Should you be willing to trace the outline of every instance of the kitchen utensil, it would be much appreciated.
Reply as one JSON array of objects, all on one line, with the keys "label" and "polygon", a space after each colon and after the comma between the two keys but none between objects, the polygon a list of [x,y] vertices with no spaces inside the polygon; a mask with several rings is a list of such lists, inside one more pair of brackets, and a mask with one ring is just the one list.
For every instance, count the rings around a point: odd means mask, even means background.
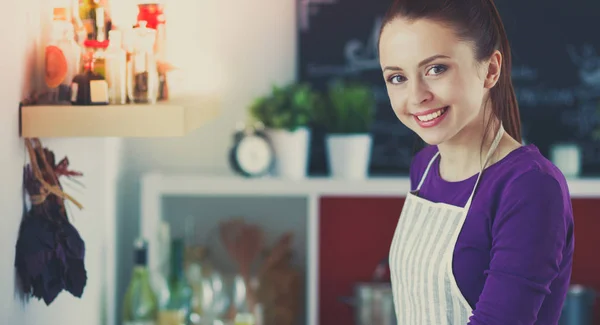
[{"label": "kitchen utensil", "polygon": [[370,282],[361,282],[354,284],[354,297],[340,297],[340,301],[354,308],[355,320],[355,325],[395,325],[397,324],[393,302],[391,283],[382,281],[388,261],[387,258],[378,264],[373,275],[373,280]]}]

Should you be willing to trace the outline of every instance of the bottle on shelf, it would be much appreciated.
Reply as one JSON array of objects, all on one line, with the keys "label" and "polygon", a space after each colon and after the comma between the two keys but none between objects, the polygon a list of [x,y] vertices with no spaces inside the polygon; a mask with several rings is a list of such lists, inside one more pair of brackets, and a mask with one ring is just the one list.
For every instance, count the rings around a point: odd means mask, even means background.
[{"label": "bottle on shelf", "polygon": [[134,269],[124,298],[123,307],[123,318],[122,316],[123,325],[156,325],[158,314],[158,300],[151,285],[150,275],[147,266],[147,245],[145,241],[141,239],[136,239],[134,246]]},{"label": "bottle on shelf", "polygon": [[142,21],[146,22],[148,28],[156,30],[154,48],[154,52],[156,56],[158,71],[158,100],[167,100],[169,96],[168,91],[167,73],[169,72],[170,68],[166,61],[166,21],[164,0],[138,0],[138,10],[137,21],[138,23]]},{"label": "bottle on shelf", "polygon": [[96,10],[96,15],[95,24],[96,24],[95,28],[96,32],[95,39],[99,42],[104,42],[106,39],[107,32],[106,28],[105,13],[105,8],[99,6]]},{"label": "bottle on shelf", "polygon": [[127,81],[128,95],[130,102],[137,103],[144,103],[155,104],[158,98],[158,70],[153,48],[154,47],[156,31],[147,27],[145,21],[140,21],[138,27],[134,28],[132,35],[132,51],[127,70]]},{"label": "bottle on shelf", "polygon": [[127,68],[126,57],[126,52],[122,46],[122,38],[121,31],[117,30],[111,30],[109,33],[109,44],[105,52],[105,77],[108,84],[109,100],[110,104],[126,104],[127,99],[126,86],[126,72]]},{"label": "bottle on shelf", "polygon": [[169,297],[164,306],[161,306],[158,315],[158,325],[189,325],[192,294],[191,288],[187,281],[184,268],[184,253],[185,247],[184,240],[180,238],[172,239],[171,245],[170,262],[170,273],[168,277],[168,281]]},{"label": "bottle on shelf", "polygon": [[85,29],[87,33],[87,39],[92,40],[96,40],[96,30],[97,22],[96,24],[97,16],[97,10],[100,6],[99,1],[95,0],[81,0],[79,3],[79,15]]},{"label": "bottle on shelf", "polygon": [[74,77],[71,86],[71,105],[108,105],[108,85],[105,79],[100,75],[93,72],[94,64],[94,59],[93,52],[87,52],[84,56],[84,71]]},{"label": "bottle on shelf", "polygon": [[110,17],[107,16],[107,1],[103,0],[81,0],[79,3],[79,17],[87,33],[87,39],[90,40],[104,41],[107,37],[107,31],[111,30],[111,22]]},{"label": "bottle on shelf", "polygon": [[70,92],[72,79],[79,73],[80,62],[81,58],[81,47],[76,43],[74,29],[70,19],[68,8],[62,7],[57,7],[53,9],[52,34],[50,42],[46,48],[45,55],[45,71],[46,85],[50,88],[51,102],[58,104],[69,103],[71,96]]}]

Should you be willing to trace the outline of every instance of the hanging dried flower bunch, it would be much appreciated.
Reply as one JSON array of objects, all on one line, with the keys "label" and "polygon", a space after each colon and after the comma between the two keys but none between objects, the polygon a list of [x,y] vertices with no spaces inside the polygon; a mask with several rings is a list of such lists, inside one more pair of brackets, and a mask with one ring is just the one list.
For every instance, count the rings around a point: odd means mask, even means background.
[{"label": "hanging dried flower bunch", "polygon": [[77,230],[69,221],[65,207],[65,200],[69,200],[76,206],[81,209],[82,205],[63,191],[59,178],[66,177],[82,176],[82,174],[68,170],[69,161],[66,157],[56,164],[54,153],[43,147],[39,139],[25,139],[25,143],[30,159],[30,163],[24,167],[24,189],[30,200],[31,206],[24,213],[16,246],[15,265],[20,281],[21,287],[26,295],[42,299],[47,305],[51,304],[62,290],[66,290],[77,297],[81,297],[87,281],[87,276],[84,264],[85,245]]}]

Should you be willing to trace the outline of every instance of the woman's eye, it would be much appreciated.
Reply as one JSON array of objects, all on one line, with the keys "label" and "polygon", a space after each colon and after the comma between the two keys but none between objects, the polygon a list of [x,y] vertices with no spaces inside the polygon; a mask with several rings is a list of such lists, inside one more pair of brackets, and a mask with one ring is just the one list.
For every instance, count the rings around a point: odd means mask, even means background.
[{"label": "woman's eye", "polygon": [[393,84],[398,84],[403,82],[407,79],[406,78],[400,75],[394,75],[388,78],[388,82],[392,83]]},{"label": "woman's eye", "polygon": [[438,75],[446,71],[447,69],[447,67],[443,65],[434,65],[436,66],[432,66],[427,72],[428,76],[429,74]]}]

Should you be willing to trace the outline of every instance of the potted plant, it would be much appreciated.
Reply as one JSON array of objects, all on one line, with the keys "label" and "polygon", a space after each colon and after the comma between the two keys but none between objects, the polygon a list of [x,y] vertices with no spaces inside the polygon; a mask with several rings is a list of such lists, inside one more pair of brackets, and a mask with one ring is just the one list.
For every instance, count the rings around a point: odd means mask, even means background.
[{"label": "potted plant", "polygon": [[274,171],[277,176],[293,179],[300,179],[306,177],[308,164],[310,137],[311,133],[309,125],[313,118],[313,112],[318,109],[320,98],[317,92],[312,89],[310,85],[303,83],[291,83],[284,86],[273,86],[270,94],[259,98],[250,106],[250,114],[253,119],[260,121],[264,125],[267,135],[272,143],[276,158]]},{"label": "potted plant", "polygon": [[330,173],[333,177],[351,179],[362,179],[367,177],[371,155],[372,139],[370,128],[373,122],[376,102],[372,90],[368,85],[357,82],[352,82],[341,80],[336,80],[330,84],[327,93],[327,105],[316,117],[318,123],[324,127],[326,132],[325,139]]}]

